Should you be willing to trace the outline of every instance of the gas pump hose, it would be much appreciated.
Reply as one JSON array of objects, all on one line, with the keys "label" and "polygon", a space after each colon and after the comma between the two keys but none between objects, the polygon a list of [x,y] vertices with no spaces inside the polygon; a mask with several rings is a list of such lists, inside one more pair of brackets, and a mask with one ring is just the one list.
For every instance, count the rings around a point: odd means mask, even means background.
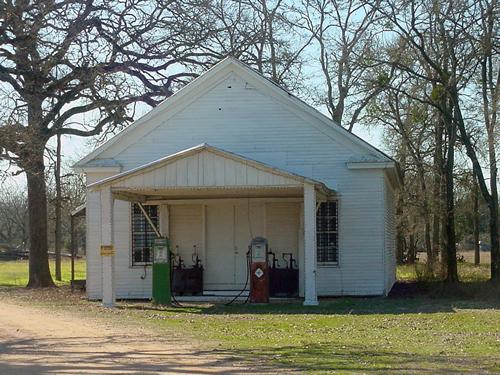
[{"label": "gas pump hose", "polygon": [[173,304],[171,305],[174,307],[183,308],[184,306],[180,304],[180,303],[175,297],[173,291],[173,286],[172,288],[173,282],[173,270],[174,272],[173,261],[174,255],[173,253],[169,251],[170,257],[170,268],[171,266],[170,275],[170,293]]},{"label": "gas pump hose", "polygon": [[[247,288],[250,274],[250,251],[248,251],[246,255],[247,260],[246,275],[246,279],[245,284],[242,290],[230,301],[224,304],[225,306],[229,306],[233,304],[241,295],[246,289]],[[250,295],[249,293],[244,303],[245,304],[248,302]]]}]

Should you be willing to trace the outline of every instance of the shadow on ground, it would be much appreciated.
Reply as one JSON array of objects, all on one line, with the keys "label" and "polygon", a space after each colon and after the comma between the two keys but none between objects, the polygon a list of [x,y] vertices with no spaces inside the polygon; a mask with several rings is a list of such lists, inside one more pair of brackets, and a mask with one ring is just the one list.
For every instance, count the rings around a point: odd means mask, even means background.
[{"label": "shadow on ground", "polygon": [[[297,356],[301,357],[299,365],[294,361],[295,369],[300,373],[307,371],[328,372],[334,370],[342,372],[383,373],[429,373],[436,374],[465,373],[489,373],[495,371],[495,363],[488,363],[487,359],[481,361],[465,357],[442,355],[422,355],[384,350],[370,350],[364,347],[342,346],[327,343],[306,345],[302,347],[290,346],[261,350],[228,349],[211,351],[197,350],[189,353],[197,362],[189,361],[183,351],[141,350],[108,350],[104,352],[97,352],[92,348],[122,345],[124,340],[130,340],[130,337],[109,336],[94,342],[95,346],[82,351],[80,343],[95,340],[95,337],[76,337],[38,340],[30,339],[14,339],[0,343],[1,358],[0,363],[0,374],[81,373],[153,374],[157,373],[180,374],[206,374],[210,373],[237,374],[242,373],[242,367],[237,367],[233,370],[229,369],[233,364],[250,363],[270,363],[273,367],[261,367],[249,368],[244,372],[265,373],[273,373],[283,370],[287,373],[292,372],[285,367]],[[213,367],[226,368],[218,371]],[[317,360],[328,357],[327,361]],[[150,342],[144,341],[145,347]]]},{"label": "shadow on ground", "polygon": [[284,303],[256,304],[249,304],[235,303],[230,306],[223,304],[211,304],[185,303],[172,307],[154,305],[145,301],[125,301],[119,304],[120,309],[163,311],[179,313],[220,314],[320,314],[332,315],[339,314],[363,315],[376,314],[404,314],[452,312],[458,309],[500,309],[500,285],[491,283],[487,282],[463,283],[456,285],[449,285],[439,282],[405,283],[397,283],[388,298],[384,297],[349,297],[321,298],[319,306],[303,306],[300,299],[294,299]]},{"label": "shadow on ground", "polygon": [[[486,357],[478,359],[464,356],[443,355],[424,355],[406,352],[402,352],[373,348],[373,351],[367,347],[343,345],[336,345],[329,343],[307,344],[302,347],[294,346],[287,346],[273,349],[259,350],[249,350],[227,351],[228,354],[246,357],[252,357],[286,365],[292,362],[297,370],[302,373],[308,371],[329,373],[335,371],[342,373],[365,373],[402,374],[412,373],[447,374],[453,373],[464,374],[498,373],[500,367],[493,359]],[[296,357],[300,357],[301,361],[297,361]]]},{"label": "shadow on ground", "polygon": [[[0,374],[90,373],[143,374],[159,373],[176,374],[198,374],[211,373],[240,374],[245,367],[241,367],[242,358],[234,353],[199,350],[194,350],[188,353],[182,349],[175,351],[168,344],[168,349],[162,350],[161,345],[152,350],[151,341],[141,338],[131,341],[130,336],[107,336],[98,338],[94,337],[80,337],[29,339],[14,339],[3,341],[0,345]],[[128,350],[131,343],[136,348],[142,339],[144,346],[144,350]],[[259,368],[259,373],[274,373],[276,369],[272,371],[265,367]],[[82,343],[92,342],[93,346],[88,346],[82,350]],[[104,348],[105,352],[97,350]]]}]

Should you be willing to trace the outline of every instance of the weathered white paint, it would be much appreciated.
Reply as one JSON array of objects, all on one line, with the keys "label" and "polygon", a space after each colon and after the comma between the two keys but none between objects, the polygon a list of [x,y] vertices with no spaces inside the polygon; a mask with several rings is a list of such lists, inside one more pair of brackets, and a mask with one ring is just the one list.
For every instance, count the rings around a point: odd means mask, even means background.
[{"label": "weathered white paint", "polygon": [[[75,164],[74,169],[85,169],[85,166],[99,164],[97,160],[115,160],[116,153],[125,150],[139,139],[154,130],[162,120],[166,121],[180,113],[191,110],[200,99],[222,83],[225,88],[231,90],[235,85],[240,86],[240,80],[244,82],[244,89],[248,91],[264,92],[275,101],[286,107],[295,115],[310,120],[308,124],[332,139],[339,137],[343,138],[353,146],[360,147],[365,155],[362,160],[380,161],[390,159],[387,155],[340,126],[331,126],[336,124],[322,113],[305,103],[271,81],[266,79],[250,67],[231,57],[228,57],[179,91],[158,106],[152,111],[142,117],[126,128],[120,133]],[[225,106],[220,106],[213,109],[222,112]],[[359,158],[351,158],[350,160],[359,160]]]},{"label": "weathered white paint", "polygon": [[[101,245],[110,246],[114,246],[113,235],[113,211],[114,201],[110,187],[101,190],[100,199],[101,197],[101,214],[102,222]],[[102,302],[105,307],[113,307],[115,304],[115,277],[114,279],[115,270],[114,261],[115,255],[109,255],[107,256],[102,256],[102,289],[103,293]]]},{"label": "weathered white paint", "polygon": [[304,292],[304,305],[309,306],[313,306],[318,305],[316,282],[316,199],[316,192],[313,185],[305,184],[304,187],[304,251],[304,279],[305,283]]},{"label": "weathered white paint", "polygon": [[[296,100],[282,97],[239,67],[228,64],[202,85],[198,79],[197,90],[175,102],[175,110],[167,109],[170,98],[165,102],[164,109],[147,116],[140,125],[130,129],[119,140],[110,143],[93,157],[115,160],[125,172],[199,144],[206,143],[289,173],[301,175],[324,184],[338,193],[339,207],[339,237],[340,259],[338,266],[317,265],[317,295],[384,295],[393,283],[394,265],[389,254],[387,222],[391,222],[386,203],[391,200],[386,196],[390,185],[395,183],[392,176],[386,184],[390,169],[347,167],[354,160],[373,160],[378,163],[391,160],[363,144],[332,123],[328,127],[324,121],[295,104]],[[145,273],[144,267],[130,267],[130,203],[115,201],[116,295],[121,298],[148,298],[151,294],[150,272],[146,270],[146,278],[140,279]],[[101,281],[101,261],[98,255],[101,215],[99,193],[88,191],[87,196],[87,254],[88,270],[87,291],[89,298],[102,298]],[[193,170],[200,171],[199,166],[183,160],[176,168],[175,178],[171,167],[167,178],[189,184],[211,181],[220,193],[213,195],[221,198],[238,197],[242,190],[218,185],[229,181],[235,181],[239,167],[226,169],[214,161],[218,172],[206,177],[204,170],[197,178]],[[202,192],[191,186],[186,186],[192,190],[171,198],[181,199],[184,194],[187,198],[204,197]],[[104,179],[107,175],[92,172],[87,174],[88,183]],[[289,196],[302,196],[302,190],[293,191],[286,185],[280,190]],[[304,249],[302,238],[298,246],[299,262],[304,265]],[[304,235],[304,206],[301,210],[299,238]],[[304,295],[304,274],[300,267],[300,294]],[[155,183],[155,178],[162,179],[162,172],[146,179]],[[264,186],[257,186],[247,192],[248,196]],[[271,196],[271,191],[267,189],[265,197]],[[179,174],[176,169],[184,165]]]},{"label": "weathered white paint", "polygon": [[175,153],[138,167],[96,182],[88,186],[91,190],[107,186],[119,187],[123,189],[165,189],[209,187],[221,187],[225,188],[240,187],[278,187],[282,186],[293,187],[301,186],[303,182],[313,183],[327,195],[330,191],[319,181],[315,181],[306,177],[279,169],[206,144],[200,145]]}]

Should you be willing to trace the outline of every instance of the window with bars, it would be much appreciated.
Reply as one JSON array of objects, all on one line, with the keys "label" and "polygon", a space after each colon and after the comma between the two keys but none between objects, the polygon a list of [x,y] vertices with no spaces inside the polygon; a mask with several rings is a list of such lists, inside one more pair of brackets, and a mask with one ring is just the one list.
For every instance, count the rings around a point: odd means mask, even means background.
[{"label": "window with bars", "polygon": [[[138,204],[132,204],[132,216],[131,220],[132,226],[132,265],[143,265],[152,263],[153,255],[153,244],[156,237],[155,232],[147,220],[140,208]],[[143,206],[148,214],[155,226],[158,227],[158,206],[152,205]]]},{"label": "window with bars", "polygon": [[331,263],[338,264],[338,201],[329,201],[327,202],[322,202],[317,211],[316,226],[317,224],[317,262],[322,263]]}]

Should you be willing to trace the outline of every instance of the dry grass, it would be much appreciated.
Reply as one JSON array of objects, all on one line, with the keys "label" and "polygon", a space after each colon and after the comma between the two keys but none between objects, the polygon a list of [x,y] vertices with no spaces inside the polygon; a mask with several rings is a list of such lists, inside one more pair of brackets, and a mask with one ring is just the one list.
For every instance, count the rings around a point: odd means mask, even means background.
[{"label": "dry grass", "polygon": [[[468,251],[466,252],[460,252],[459,256],[463,257],[464,261],[459,261],[458,266],[459,280],[465,282],[483,282],[489,280],[491,274],[490,265],[490,254],[486,252],[481,252],[481,262],[478,266],[473,264],[474,258],[474,251]],[[398,281],[410,282],[415,281],[436,281],[441,278],[439,270],[435,270],[433,274],[429,274],[425,264],[426,258],[426,253],[419,253],[419,261],[414,264],[410,264],[398,266],[397,271],[397,277]]]}]

